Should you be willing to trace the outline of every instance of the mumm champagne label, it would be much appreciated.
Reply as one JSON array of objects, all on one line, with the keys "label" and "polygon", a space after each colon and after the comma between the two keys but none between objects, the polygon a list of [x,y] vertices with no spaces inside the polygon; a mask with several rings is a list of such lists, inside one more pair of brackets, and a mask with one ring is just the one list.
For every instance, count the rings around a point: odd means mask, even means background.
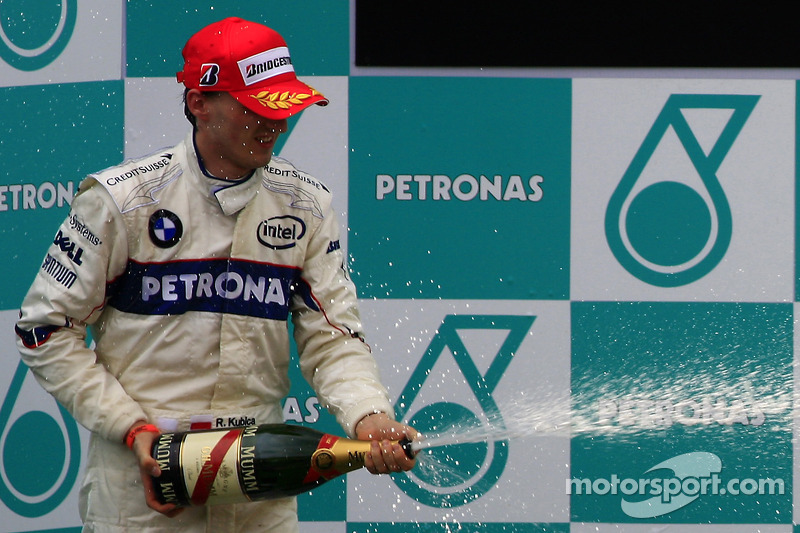
[{"label": "mumm champagne label", "polygon": [[156,495],[163,503],[185,506],[190,504],[181,473],[181,467],[179,462],[181,441],[173,438],[173,434],[160,434],[152,453],[160,468],[162,474],[157,478],[153,478],[153,484]]},{"label": "mumm champagne label", "polygon": [[229,503],[238,503],[248,501],[243,492],[238,473],[238,462],[242,429],[233,429],[226,432],[190,432],[185,435],[181,449],[180,463],[183,469],[183,477],[187,491],[193,505],[198,505]]},{"label": "mumm champagne label", "polygon": [[154,479],[154,488],[162,501],[180,506],[194,505],[198,506],[229,503],[240,503],[250,501],[245,493],[239,471],[240,443],[243,429],[239,428],[225,432],[213,431],[188,432],[181,438],[175,439],[173,434],[161,434],[154,450],[154,457],[159,464],[162,472],[161,476]]},{"label": "mumm champagne label", "polygon": [[258,481],[256,471],[256,438],[257,426],[248,426],[243,429],[241,440],[241,446],[239,466],[241,487],[244,494],[255,494],[261,491]]}]

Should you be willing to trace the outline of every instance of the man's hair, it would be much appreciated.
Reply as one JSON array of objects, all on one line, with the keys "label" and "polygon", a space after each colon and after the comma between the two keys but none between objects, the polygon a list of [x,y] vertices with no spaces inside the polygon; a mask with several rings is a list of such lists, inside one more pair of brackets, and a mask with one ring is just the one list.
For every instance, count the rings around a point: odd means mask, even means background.
[{"label": "man's hair", "polygon": [[[184,106],[184,113],[187,119],[192,125],[195,130],[197,126],[196,121],[196,117],[192,114],[188,107],[186,99],[188,93],[190,89],[186,88],[183,93],[183,97],[182,98]],[[203,91],[203,95],[207,97],[215,97],[223,93],[223,91]]]}]

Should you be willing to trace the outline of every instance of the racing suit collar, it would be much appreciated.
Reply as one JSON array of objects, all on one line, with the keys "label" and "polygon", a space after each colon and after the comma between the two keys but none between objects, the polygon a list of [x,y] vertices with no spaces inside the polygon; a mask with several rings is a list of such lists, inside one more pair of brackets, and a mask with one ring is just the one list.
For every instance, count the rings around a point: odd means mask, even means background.
[{"label": "racing suit collar", "polygon": [[229,185],[228,182],[214,178],[204,178],[208,181],[212,182],[210,190],[216,199],[224,213],[229,216],[237,213],[245,207],[257,194],[260,180],[254,177],[255,172],[247,178]]},{"label": "racing suit collar", "polygon": [[260,173],[255,169],[249,176],[236,181],[223,180],[210,175],[206,170],[198,154],[194,140],[194,133],[189,133],[191,139],[187,139],[186,145],[191,150],[188,158],[190,166],[194,167],[193,175],[197,176],[197,183],[212,201],[216,201],[226,216],[231,216],[243,209],[256,195],[261,181],[255,176]]}]

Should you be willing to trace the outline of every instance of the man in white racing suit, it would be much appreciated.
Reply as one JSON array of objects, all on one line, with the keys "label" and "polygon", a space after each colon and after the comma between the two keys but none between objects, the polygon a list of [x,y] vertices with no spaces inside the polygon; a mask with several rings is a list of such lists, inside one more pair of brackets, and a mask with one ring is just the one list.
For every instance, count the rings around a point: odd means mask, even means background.
[{"label": "man in white racing suit", "polygon": [[[355,290],[346,272],[330,191],[318,180],[271,154],[276,140],[286,129],[286,118],[313,104],[326,105],[325,97],[297,79],[283,38],[268,27],[231,17],[202,29],[188,41],[183,52],[185,64],[177,79],[185,84],[185,109],[195,129],[178,145],[91,175],[81,185],[68,216],[58,230],[23,305],[16,328],[21,356],[43,387],[93,433],[79,505],[85,531],[109,532],[128,531],[297,531],[295,498],[241,504],[179,509],[157,502],[148,476],[161,473],[149,450],[158,432],[282,422],[281,400],[289,391],[288,369],[290,354],[288,319],[292,320],[302,373],[350,437],[373,441],[366,467],[375,474],[411,469],[415,463],[392,440],[416,435],[413,429],[391,419],[392,408],[363,335]],[[86,329],[90,327],[95,345],[87,348]]]}]

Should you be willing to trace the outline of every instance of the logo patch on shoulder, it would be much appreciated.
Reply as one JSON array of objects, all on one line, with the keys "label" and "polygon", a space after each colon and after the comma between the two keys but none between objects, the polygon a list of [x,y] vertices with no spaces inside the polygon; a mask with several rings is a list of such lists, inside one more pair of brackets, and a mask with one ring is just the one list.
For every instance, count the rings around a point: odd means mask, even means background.
[{"label": "logo patch on shoulder", "polygon": [[149,233],[152,243],[161,248],[169,248],[175,246],[181,239],[183,232],[182,222],[178,216],[170,211],[161,209],[153,213],[149,220]]}]

